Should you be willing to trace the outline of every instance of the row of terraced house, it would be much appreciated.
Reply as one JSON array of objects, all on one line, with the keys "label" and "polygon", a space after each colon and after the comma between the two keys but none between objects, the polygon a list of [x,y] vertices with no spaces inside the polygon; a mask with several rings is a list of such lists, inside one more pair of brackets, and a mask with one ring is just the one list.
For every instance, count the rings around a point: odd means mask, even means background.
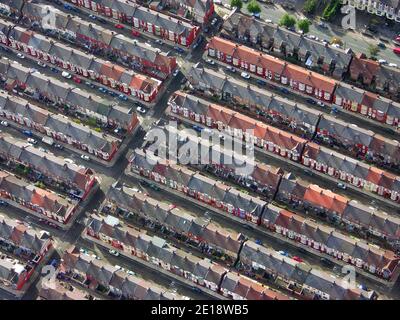
[{"label": "row of terraced house", "polygon": [[[374,98],[369,102],[365,101],[367,108],[377,109],[378,115],[385,123],[385,107],[373,108],[374,100],[381,100],[380,95],[399,101],[400,70],[386,65],[382,65],[370,59],[366,59],[364,53],[355,53],[350,49],[345,50],[331,46],[327,42],[323,43],[274,24],[265,22],[242,14],[233,14],[224,23],[221,37],[256,48],[268,54],[291,61],[322,74],[332,76],[337,80],[343,80],[351,85],[347,86],[342,81],[339,86],[344,86],[348,92],[356,91],[351,84],[376,93],[370,93]],[[359,103],[362,101],[354,101],[353,105]],[[338,105],[342,107],[342,102],[338,101]]]},{"label": "row of terraced house", "polygon": [[[92,22],[86,21],[78,17],[67,14],[53,7],[49,6],[54,14],[55,24],[53,28],[49,29],[41,23],[48,13],[42,10],[42,4],[33,2],[21,3],[7,1],[8,6],[21,16],[19,23],[31,30],[38,31],[55,40],[78,46],[95,54],[100,55],[106,59],[117,61],[125,67],[129,68],[159,79],[164,80],[173,72],[177,65],[176,58],[171,56],[166,53],[154,48],[148,46],[143,43],[112,31],[105,28]],[[7,20],[7,15],[3,17]]]},{"label": "row of terraced house", "polygon": [[[214,119],[206,120],[209,107],[207,103],[205,108],[191,114],[198,113],[197,121],[226,131],[246,140],[252,139],[256,146],[284,157],[303,164],[308,167],[352,184],[356,186],[389,198],[394,201],[399,201],[400,178],[396,175],[345,155],[290,133],[276,128],[219,105]],[[254,117],[258,108],[262,111],[267,107],[265,112],[269,112],[268,107],[276,114],[276,110],[280,111],[271,124],[285,123],[289,129],[293,118],[308,119],[303,113],[293,112],[294,116],[290,117],[282,112],[282,105],[270,105],[271,100],[265,92],[259,88],[244,83],[235,79],[226,77],[212,70],[195,65],[188,73],[188,77],[191,87],[207,96],[219,97],[230,103],[240,107],[245,106],[251,110]],[[246,129],[253,129],[253,134],[246,134]],[[183,117],[190,117],[187,110]],[[293,103],[292,109],[296,110],[297,105]],[[179,112],[176,107],[172,112]],[[218,114],[227,114],[227,116],[222,116]],[[398,158],[393,157],[393,162]],[[185,112],[182,108],[180,112]]]},{"label": "row of terraced house", "polygon": [[49,254],[53,245],[53,241],[51,237],[48,233],[43,231],[39,232],[35,230],[27,228],[25,225],[18,221],[6,218],[0,215],[0,287],[5,290],[10,292],[16,296],[20,296],[25,292],[27,288],[25,284],[29,281],[38,266]]},{"label": "row of terraced house", "polygon": [[[335,232],[333,228],[324,228],[325,237],[320,238],[314,230],[321,230],[320,226],[292,212],[278,208],[259,198],[249,195],[212,178],[206,176],[182,166],[167,163],[153,154],[137,149],[131,161],[131,168],[132,172],[152,180],[180,193],[224,212],[266,227],[286,236],[293,240],[301,241],[310,246],[344,261],[349,262],[369,272],[388,279],[397,274],[396,270],[398,261],[398,257],[391,251],[377,250],[371,246],[365,252],[362,248],[368,247],[367,243],[362,241],[358,243],[345,235]],[[252,179],[247,178],[261,188],[265,185],[276,190],[277,197],[282,203],[291,205],[293,209],[304,213],[316,211],[324,214],[322,219],[335,225],[335,219],[342,221],[356,229],[372,230],[379,236],[399,240],[400,220],[381,212],[370,212],[367,207],[323,189],[313,185],[304,185],[302,195],[299,187],[294,191],[292,179],[268,172],[271,178],[263,180],[253,175]],[[280,219],[273,220],[270,215],[281,213]],[[296,196],[301,205],[295,205],[291,200],[290,195],[294,201]],[[295,221],[301,221],[302,228],[295,227]],[[375,258],[369,258],[366,252],[375,253]],[[383,259],[379,267],[373,261]],[[332,202],[336,202],[331,207],[328,205]],[[313,231],[307,231],[312,225]],[[152,166],[147,161],[150,157]],[[219,168],[225,165],[214,165]],[[339,245],[342,241],[348,244]],[[268,200],[273,200],[275,195]],[[236,175],[232,171],[230,175]],[[239,178],[241,174],[236,174]]]},{"label": "row of terraced house", "polygon": [[161,86],[161,81],[141,75],[112,63],[102,60],[83,52],[49,39],[41,35],[2,20],[0,20],[0,27],[1,43],[39,60],[43,61],[62,68],[75,74],[110,87],[124,94],[132,96],[149,103],[156,99]]}]

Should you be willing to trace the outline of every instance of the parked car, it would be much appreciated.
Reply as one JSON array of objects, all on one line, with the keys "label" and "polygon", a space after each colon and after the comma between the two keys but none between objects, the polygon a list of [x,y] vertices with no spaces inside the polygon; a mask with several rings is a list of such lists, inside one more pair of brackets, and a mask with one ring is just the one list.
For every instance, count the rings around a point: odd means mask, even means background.
[{"label": "parked car", "polygon": [[379,59],[378,62],[380,64],[387,64],[387,60],[383,59]]},{"label": "parked car", "polygon": [[388,66],[391,67],[398,68],[398,65],[395,63],[389,63]]},{"label": "parked car", "polygon": [[282,87],[279,89],[282,93],[286,94],[289,94],[290,92],[287,88]]},{"label": "parked car", "polygon": [[313,105],[317,104],[317,103],[314,99],[308,98],[307,97],[306,102]]},{"label": "parked car", "polygon": [[248,73],[244,72],[243,72],[240,74],[242,78],[249,79],[250,79],[250,75]]},{"label": "parked car", "polygon": [[136,109],[136,111],[142,114],[145,114],[147,112],[146,109],[142,108],[144,107],[138,106]]},{"label": "parked car", "polygon": [[3,120],[3,121],[0,122],[1,124],[2,125],[6,127],[9,125],[8,122]]},{"label": "parked car", "polygon": [[115,256],[118,257],[120,255],[119,252],[115,251],[117,250],[110,249],[109,252],[110,254]]},{"label": "parked car", "polygon": [[327,24],[321,21],[319,23],[318,21],[318,26],[322,28],[328,28]]},{"label": "parked car", "polygon": [[301,258],[297,256],[293,256],[292,259],[296,261],[301,263],[302,261],[303,263],[303,259],[301,259]]},{"label": "parked car", "polygon": [[102,18],[97,18],[98,21],[103,24],[107,24],[108,22],[108,21]]},{"label": "parked car", "polygon": [[124,26],[121,24],[115,24],[114,27],[118,29],[124,29]]},{"label": "parked car", "polygon": [[18,58],[23,59],[26,57],[21,53],[18,53],[17,56]]},{"label": "parked car", "polygon": [[379,48],[384,49],[386,48],[386,46],[383,42],[379,42],[377,45]]},{"label": "parked car", "polygon": [[128,97],[124,94],[119,94],[118,97],[119,100],[126,101],[128,100]]},{"label": "parked car", "polygon": [[347,188],[347,186],[343,183],[337,183],[337,187],[341,189],[346,190]]},{"label": "parked car", "polygon": [[267,82],[263,80],[259,79],[255,82],[259,85],[264,86],[268,85],[267,84]]},{"label": "parked car", "polygon": [[64,162],[72,164],[74,164],[76,163],[72,160],[68,158],[66,158],[65,157]]},{"label": "parked car", "polygon": [[2,200],[0,200],[0,206],[7,206],[8,204],[8,203]]},{"label": "parked car", "polygon": [[72,77],[73,76],[69,73],[65,71],[63,71],[61,75],[63,75],[61,76],[67,79],[71,79]]},{"label": "parked car", "polygon": [[218,21],[218,19],[217,18],[213,18],[211,22],[211,25],[214,26]]},{"label": "parked car", "polygon": [[40,61],[39,62],[38,60],[37,65],[43,68],[46,68],[47,66],[44,62]]},{"label": "parked car", "polygon": [[63,150],[64,149],[63,145],[59,144],[55,144],[54,147],[60,150]]},{"label": "parked car", "polygon": [[236,69],[235,68],[231,66],[227,66],[225,69],[225,71],[235,73],[236,71]]},{"label": "parked car", "polygon": [[173,75],[174,77],[178,75],[179,73],[179,69],[176,69],[173,73]]},{"label": "parked car", "polygon": [[96,20],[96,16],[92,14],[91,13],[88,17],[94,20]]},{"label": "parked car", "polygon": [[186,52],[181,48],[176,46],[174,48],[177,52],[182,54],[182,53]]},{"label": "parked car", "polygon": [[289,256],[287,252],[280,250],[282,251],[278,251],[278,252],[280,255],[288,257]]},{"label": "parked car", "polygon": [[36,145],[37,144],[37,140],[36,140],[32,138],[28,138],[27,141],[32,144]]},{"label": "parked car", "polygon": [[80,84],[82,82],[80,78],[76,76],[74,76],[73,79],[74,82],[78,84]]},{"label": "parked car", "polygon": [[318,106],[325,107],[326,106],[323,102],[319,101],[317,103]]},{"label": "parked car", "polygon": [[86,155],[81,155],[81,157],[80,158],[86,161],[90,161],[90,157]]},{"label": "parked car", "polygon": [[192,126],[192,127],[195,131],[199,132],[203,131],[203,128],[199,126],[195,125]]},{"label": "parked car", "polygon": [[27,130],[23,130],[22,132],[25,136],[26,135],[30,137],[34,135],[33,134],[31,131]]},{"label": "parked car", "polygon": [[393,52],[396,54],[400,55],[400,47],[397,47],[393,49]]},{"label": "parked car", "polygon": [[215,65],[215,61],[211,59],[206,59],[206,62],[211,65]]}]

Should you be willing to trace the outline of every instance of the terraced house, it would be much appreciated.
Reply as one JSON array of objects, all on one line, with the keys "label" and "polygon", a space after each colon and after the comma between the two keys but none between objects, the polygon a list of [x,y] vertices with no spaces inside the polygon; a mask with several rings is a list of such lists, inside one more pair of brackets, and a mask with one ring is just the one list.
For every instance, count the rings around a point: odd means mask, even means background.
[{"label": "terraced house", "polygon": [[292,290],[300,296],[310,299],[335,300],[371,300],[376,298],[376,293],[373,291],[367,291],[356,288],[350,288],[342,282],[333,277],[333,276],[287,257],[283,256],[271,249],[258,245],[253,242],[246,242],[244,245],[240,255],[240,260],[242,264],[242,268],[249,271],[257,277],[271,277],[276,281],[286,283],[288,289]]},{"label": "terraced house", "polygon": [[[110,87],[123,93],[137,98],[146,102],[151,102],[156,98],[161,85],[161,81],[139,74],[110,62],[98,58],[61,43],[50,40],[46,37],[23,28],[16,26],[7,26],[4,20],[0,20],[0,30],[3,30],[0,41],[12,48],[23,52],[28,55],[41,60],[47,62],[71,72]],[[7,29],[12,27],[12,30]]]},{"label": "terraced house", "polygon": [[311,137],[315,131],[319,118],[320,112],[314,110],[303,105],[298,104],[286,99],[272,94],[255,86],[247,84],[236,79],[224,76],[210,69],[205,68],[197,64],[189,72],[187,76],[192,88],[213,99],[221,99],[230,106],[235,106],[241,108],[241,115],[237,111],[238,116],[246,117],[245,114],[261,119],[268,123],[286,130],[287,131],[298,132],[298,134]]},{"label": "terraced house", "polygon": [[161,38],[166,39],[183,46],[190,46],[199,34],[200,28],[186,21],[174,18],[146,7],[141,6],[133,2],[120,0],[113,1],[107,0],[85,0],[68,0],[72,3],[84,7],[102,15],[113,18],[125,23],[131,24],[133,28],[156,36]]},{"label": "terraced house", "polygon": [[77,149],[85,151],[102,159],[110,161],[116,153],[121,143],[120,139],[108,135],[104,135],[93,130],[86,126],[72,121],[68,118],[60,114],[55,114],[27,102],[28,101],[19,97],[9,95],[3,91],[0,91],[0,116],[7,120],[27,129],[32,130],[40,135],[46,136]]},{"label": "terraced house", "polygon": [[92,169],[78,166],[78,165],[65,162],[64,158],[57,157],[52,154],[46,153],[34,147],[25,141],[6,136],[0,136],[0,159],[7,162],[7,165],[19,174],[23,169],[29,172],[26,177],[35,181],[41,181],[51,186],[66,192],[71,196],[81,200],[85,199],[97,181]]},{"label": "terraced house", "polygon": [[336,88],[333,101],[335,105],[339,106],[347,110],[358,113],[372,119],[398,128],[400,125],[400,103],[394,101],[378,95],[341,82]]},{"label": "terraced house", "polygon": [[[268,151],[278,154],[283,157],[297,161],[299,160],[304,146],[308,141],[284,131],[268,125],[237,112],[231,110],[216,104],[209,104],[204,101],[197,103],[195,99],[192,105],[186,103],[189,99],[185,96],[185,104],[181,105],[180,97],[180,93],[170,99],[170,111],[171,116],[180,116],[184,119],[187,118],[219,130],[228,132],[226,134],[248,141],[252,141],[257,146]],[[245,131],[248,129],[253,130],[253,134]]]},{"label": "terraced house", "polygon": [[374,14],[380,16],[384,16],[389,19],[394,20],[397,22],[400,22],[400,5],[398,1],[394,0],[341,0],[342,5],[348,5],[356,8],[362,11],[366,11],[371,14]]},{"label": "terraced house", "polygon": [[110,101],[91,95],[85,91],[51,77],[48,77],[38,72],[33,72],[31,69],[27,68],[16,62],[4,58],[0,60],[0,72],[5,83],[5,89],[10,90],[16,88],[29,91],[31,96],[39,100],[47,99],[66,108],[75,110],[85,116],[95,118],[95,119],[111,126],[119,126],[129,132],[135,128],[138,122],[137,116],[132,110],[116,105]]},{"label": "terraced house", "polygon": [[176,58],[168,55],[158,49],[152,48],[143,43],[114,32],[100,26],[92,22],[88,22],[77,17],[68,15],[53,7],[52,11],[55,17],[55,28],[49,30],[42,27],[41,22],[44,17],[47,13],[43,12],[40,4],[30,2],[23,6],[23,18],[21,22],[27,27],[39,30],[47,35],[58,38],[58,36],[69,43],[80,46],[96,54],[101,55],[110,59],[119,60],[122,65],[155,77],[159,79],[164,79],[168,77],[176,67]]},{"label": "terraced house", "polygon": [[48,255],[53,245],[53,241],[49,234],[43,231],[39,232],[30,228],[27,228],[24,224],[0,215],[0,247],[4,252],[9,253],[18,258],[18,260],[12,259],[0,252],[0,286],[4,289],[11,289],[11,292],[23,291],[25,285],[29,280],[40,262]]},{"label": "terraced house", "polygon": [[289,86],[293,89],[316,97],[321,100],[330,102],[332,99],[336,84],[334,80],[319,74],[286,62],[274,57],[263,53],[242,45],[217,37],[213,37],[207,44],[208,55],[225,63],[241,68],[264,78]]},{"label": "terraced house", "polygon": [[290,57],[297,60],[307,67],[315,69],[322,73],[331,75],[336,79],[342,79],[347,71],[352,58],[351,51],[345,51],[308,38],[304,36],[273,24],[241,14],[234,13],[224,22],[221,36],[227,39],[231,39],[242,43],[252,45],[272,54],[277,56],[286,58]]},{"label": "terraced house", "polygon": [[43,215],[58,222],[66,224],[72,216],[76,210],[78,202],[74,201],[68,200],[54,193],[35,186],[24,181],[11,174],[1,171],[0,172],[0,198],[4,201],[25,211],[30,214],[38,215],[39,217]]},{"label": "terraced house", "polygon": [[113,247],[127,255],[135,256],[151,263],[161,268],[214,291],[218,291],[221,279],[227,270],[221,266],[204,258],[202,259],[174,247],[165,240],[155,236],[152,237],[141,231],[124,226],[119,222],[114,223],[110,218],[95,215],[91,215],[90,221],[85,231],[89,241],[93,239],[101,244]]},{"label": "terraced house", "polygon": [[96,259],[88,255],[81,254],[76,247],[71,247],[63,254],[62,273],[72,277],[78,282],[84,283],[88,284],[90,290],[95,290],[100,287],[106,288],[104,294],[110,294],[121,299],[138,300],[188,300],[188,298],[175,293],[152,282],[147,281],[134,275],[129,275],[124,271],[120,270],[115,266]]},{"label": "terraced house", "polygon": [[393,249],[399,250],[400,246],[400,220],[398,217],[333,192],[305,182],[300,179],[293,179],[290,175],[286,175],[282,179],[276,199],[287,204],[294,209],[303,211],[307,214],[312,213],[322,218],[326,218],[331,223],[338,224],[343,223],[347,227],[347,231],[355,231],[364,238],[366,235],[378,237],[391,245]]},{"label": "terraced house", "polygon": [[[135,149],[130,160],[129,170],[133,173],[155,181],[194,199],[201,202],[238,217],[252,222],[256,224],[260,222],[263,210],[266,202],[257,197],[251,196],[234,188],[206,176],[198,172],[190,170],[182,166],[173,164],[169,164],[167,160],[159,158],[149,151],[146,152],[140,149]],[[146,160],[151,159],[151,164]]]},{"label": "terraced house", "polygon": [[[398,266],[400,259],[394,252],[376,247],[361,240],[356,240],[344,234],[337,231],[333,228],[324,225],[318,224],[311,220],[281,208],[268,204],[267,208],[263,214],[262,225],[273,231],[286,237],[332,256],[338,259],[390,281],[394,283],[399,275]],[[313,201],[317,201],[317,185],[310,188],[316,194]],[[309,198],[312,191],[307,192],[305,202]],[[327,194],[320,194],[320,198],[328,198]]]},{"label": "terraced house", "polygon": [[177,233],[182,237],[186,237],[190,243],[208,250],[216,254],[223,253],[230,257],[232,263],[237,256],[241,243],[244,238],[243,235],[222,227],[214,222],[204,218],[195,216],[189,212],[183,209],[167,203],[159,201],[149,196],[125,186],[112,186],[107,193],[106,203],[103,212],[121,215],[127,215],[135,214],[169,230],[172,234]]},{"label": "terraced house", "polygon": [[372,166],[368,165],[361,161],[350,158],[312,142],[308,142],[304,148],[301,162],[302,164],[315,170],[349,183],[359,188],[372,192],[396,202],[400,201],[400,177],[396,175]]},{"label": "terraced house", "polygon": [[214,2],[211,0],[185,0],[181,1],[173,0],[155,0],[150,3],[150,8],[155,10],[160,9],[168,11],[169,14],[173,14],[180,17],[185,18],[201,25],[208,23],[215,10],[214,6]]}]

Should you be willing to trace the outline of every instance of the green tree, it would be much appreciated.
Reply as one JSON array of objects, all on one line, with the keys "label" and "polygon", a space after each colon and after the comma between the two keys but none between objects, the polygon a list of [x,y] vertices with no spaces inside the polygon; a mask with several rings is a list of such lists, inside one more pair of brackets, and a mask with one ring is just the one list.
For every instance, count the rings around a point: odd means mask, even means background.
[{"label": "green tree", "polygon": [[303,12],[307,14],[313,14],[315,12],[317,3],[316,0],[306,0],[303,7]]},{"label": "green tree", "polygon": [[280,20],[279,23],[280,26],[284,26],[288,28],[295,26],[296,22],[296,21],[295,17],[292,16],[286,13],[286,14],[283,15]]},{"label": "green tree", "polygon": [[328,21],[332,20],[334,16],[338,13],[341,5],[341,1],[339,0],[330,0],[330,1],[325,8],[323,12],[322,18]]},{"label": "green tree", "polygon": [[378,46],[377,45],[369,44],[368,48],[368,52],[371,59],[372,58],[376,59],[377,56],[380,50]]},{"label": "green tree", "polygon": [[309,32],[310,25],[312,24],[310,20],[308,19],[302,19],[298,21],[297,24],[298,29],[300,29],[305,34]]},{"label": "green tree", "polygon": [[241,0],[231,0],[230,3],[230,4],[232,7],[236,7],[240,10],[241,9],[243,5]]},{"label": "green tree", "polygon": [[261,11],[261,9],[258,3],[254,0],[252,0],[252,1],[248,3],[247,8],[247,9],[249,12],[254,14],[262,12]]}]

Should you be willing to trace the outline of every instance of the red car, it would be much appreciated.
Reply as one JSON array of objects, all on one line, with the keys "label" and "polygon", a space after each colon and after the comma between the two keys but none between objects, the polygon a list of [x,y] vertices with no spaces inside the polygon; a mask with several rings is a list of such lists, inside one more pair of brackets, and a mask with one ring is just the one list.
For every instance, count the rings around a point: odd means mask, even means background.
[{"label": "red car", "polygon": [[397,47],[393,49],[393,51],[395,54],[399,54],[400,56],[400,47]]},{"label": "red car", "polygon": [[118,29],[124,29],[124,26],[121,24],[116,24],[114,27]]},{"label": "red car", "polygon": [[81,83],[81,79],[75,76],[74,75],[73,80],[74,82],[80,84]]},{"label": "red car", "polygon": [[299,257],[298,256],[294,256],[292,259],[296,261],[301,263],[302,262],[304,261]]},{"label": "red car", "polygon": [[138,36],[136,37],[140,36],[140,33],[138,31],[134,30],[132,30],[132,35],[134,36]]}]

